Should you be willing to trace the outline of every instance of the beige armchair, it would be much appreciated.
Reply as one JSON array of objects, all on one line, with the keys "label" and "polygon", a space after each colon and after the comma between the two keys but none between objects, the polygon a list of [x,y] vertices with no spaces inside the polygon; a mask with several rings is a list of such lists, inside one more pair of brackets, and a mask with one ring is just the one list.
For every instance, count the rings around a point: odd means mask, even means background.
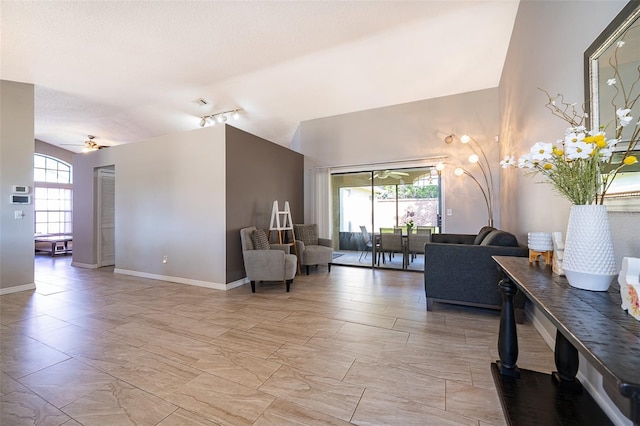
[{"label": "beige armchair", "polygon": [[286,291],[290,292],[290,286],[294,278],[297,271],[297,256],[289,254],[290,245],[286,244],[270,244],[264,230],[259,230],[254,227],[248,227],[240,230],[241,242],[245,269],[248,279],[250,280],[252,292],[255,293],[255,285],[256,281],[286,281]]},{"label": "beige armchair", "polygon": [[294,224],[294,229],[296,240],[297,253],[300,260],[300,264],[306,266],[306,274],[309,275],[311,265],[327,264],[329,273],[331,269],[331,263],[333,259],[333,243],[331,239],[319,238],[317,224]]}]

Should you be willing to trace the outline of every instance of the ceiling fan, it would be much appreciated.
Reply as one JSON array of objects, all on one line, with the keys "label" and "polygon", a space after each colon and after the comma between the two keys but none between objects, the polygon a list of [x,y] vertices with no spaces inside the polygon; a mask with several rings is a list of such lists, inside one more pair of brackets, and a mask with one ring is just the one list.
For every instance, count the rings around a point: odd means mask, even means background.
[{"label": "ceiling fan", "polygon": [[88,135],[88,140],[85,141],[84,144],[62,144],[60,145],[77,146],[83,146],[82,152],[88,152],[97,150],[109,147],[97,144],[94,140],[96,137],[92,135]]},{"label": "ceiling fan", "polygon": [[373,177],[377,179],[386,179],[388,178],[401,179],[401,177],[410,175],[408,173],[404,172],[389,170],[381,170],[379,171],[375,171]]}]

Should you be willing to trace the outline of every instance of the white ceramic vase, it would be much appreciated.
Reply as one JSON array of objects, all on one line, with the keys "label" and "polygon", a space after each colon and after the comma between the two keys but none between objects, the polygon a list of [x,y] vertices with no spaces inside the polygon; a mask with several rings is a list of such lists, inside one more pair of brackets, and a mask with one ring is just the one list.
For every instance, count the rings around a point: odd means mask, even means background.
[{"label": "white ceramic vase", "polygon": [[571,207],[565,243],[564,257],[562,267],[571,286],[582,289],[594,291],[606,291],[616,276],[615,261],[607,211],[604,205],[575,205]]}]

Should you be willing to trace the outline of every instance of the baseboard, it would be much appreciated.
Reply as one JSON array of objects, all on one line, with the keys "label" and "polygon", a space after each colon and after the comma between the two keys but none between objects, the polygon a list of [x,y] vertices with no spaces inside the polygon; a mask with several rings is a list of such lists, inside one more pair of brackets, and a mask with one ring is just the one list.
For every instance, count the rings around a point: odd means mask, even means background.
[{"label": "baseboard", "polygon": [[36,289],[35,283],[32,283],[28,284],[16,286],[13,286],[0,289],[0,295],[10,294],[13,293],[25,291],[34,290]]},{"label": "baseboard", "polygon": [[97,269],[99,265],[95,264],[89,264],[71,261],[71,266],[76,267],[88,269]]},{"label": "baseboard", "polygon": [[248,277],[247,279],[245,276],[245,278],[229,283],[226,284],[226,290],[230,290],[234,288],[236,288],[249,283]]},{"label": "baseboard", "polygon": [[185,278],[181,277],[168,276],[124,269],[118,268],[114,268],[114,273],[139,277],[182,284],[191,285],[213,289],[226,291],[237,287],[246,283],[246,279],[241,280],[226,284]]},{"label": "baseboard", "polygon": [[553,351],[555,347],[555,335],[551,335],[541,321],[539,315],[538,317],[537,312],[530,302],[525,303],[525,315],[532,323],[534,327],[545,341],[551,349]]}]

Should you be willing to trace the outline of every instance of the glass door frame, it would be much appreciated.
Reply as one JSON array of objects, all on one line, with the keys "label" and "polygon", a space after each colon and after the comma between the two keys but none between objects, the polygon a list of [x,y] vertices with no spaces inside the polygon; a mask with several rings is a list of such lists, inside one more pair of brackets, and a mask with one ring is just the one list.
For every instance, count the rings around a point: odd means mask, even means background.
[{"label": "glass door frame", "polygon": [[[360,251],[360,259],[367,249],[360,229],[355,229],[364,222],[372,241],[370,262],[343,263],[346,265],[389,269],[376,264],[375,251],[375,240],[376,230],[381,227],[403,227],[409,219],[415,219],[415,224],[432,226],[437,230],[441,229],[442,189],[441,177],[437,172],[434,164],[422,164],[409,167],[398,167],[380,170],[374,166],[368,167],[364,166],[356,170],[331,170],[332,224],[332,238],[338,241],[335,247],[339,251]],[[369,199],[364,215],[353,212],[354,207],[345,207],[344,197],[353,196],[354,187],[361,190],[357,195],[361,203],[363,191],[367,191]],[[385,199],[389,201],[381,212],[379,201]],[[364,210],[364,206],[355,210]],[[344,209],[352,209],[349,213]],[[381,222],[382,217],[388,218]],[[336,181],[343,178],[343,182]]]}]

